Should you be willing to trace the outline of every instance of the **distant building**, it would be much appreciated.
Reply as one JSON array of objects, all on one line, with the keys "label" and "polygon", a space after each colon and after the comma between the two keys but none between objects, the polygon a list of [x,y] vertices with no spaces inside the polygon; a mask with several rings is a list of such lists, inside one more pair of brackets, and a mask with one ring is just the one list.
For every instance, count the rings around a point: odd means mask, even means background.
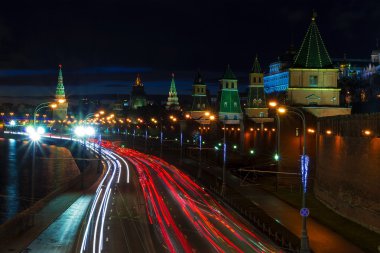
[{"label": "distant building", "polygon": [[265,96],[263,78],[264,76],[259,63],[258,57],[256,56],[253,66],[252,70],[249,75],[249,89],[247,105],[245,109],[245,112],[249,119],[262,124],[265,122],[271,122],[274,120],[268,117],[268,110]]},{"label": "distant building", "polygon": [[207,88],[200,73],[198,72],[194,80],[193,88],[192,93],[193,100],[191,109],[190,114],[193,119],[200,119],[197,121],[199,121],[203,122],[208,121],[205,117],[205,112],[210,111],[210,107],[209,102],[207,96]]},{"label": "distant building", "polygon": [[134,85],[132,86],[131,99],[130,108],[132,109],[136,109],[140,107],[143,107],[147,105],[146,95],[144,90],[144,86],[142,82],[141,81],[140,75],[138,74],[135,81]]},{"label": "distant building", "polygon": [[264,89],[267,94],[273,93],[277,93],[286,92],[289,86],[289,68],[293,66],[294,59],[297,54],[297,52],[292,43],[290,47],[282,56],[278,57],[278,60],[270,64],[269,68],[269,72],[264,78]]},{"label": "distant building", "polygon": [[339,69],[339,79],[344,78],[349,78],[366,79],[365,73],[365,69],[369,67],[371,62],[370,59],[357,59],[347,58],[345,53],[343,58],[338,58],[332,59],[334,66],[334,67]]},{"label": "distant building", "polygon": [[219,112],[219,120],[224,122],[226,124],[239,124],[243,116],[242,110],[241,108],[237,82],[238,81],[236,77],[232,71],[229,65],[228,65],[225,73],[223,77],[220,81],[220,89]]},{"label": "distant building", "polygon": [[62,121],[66,119],[67,115],[68,103],[65,96],[65,92],[63,83],[62,66],[63,65],[59,65],[58,81],[56,89],[55,103],[56,101],[57,106],[53,111],[53,120],[60,121]]},{"label": "distant building", "polygon": [[174,77],[174,73],[172,73],[172,78],[170,87],[169,94],[166,104],[166,109],[169,110],[180,110],[180,106],[178,100],[178,99],[175,82]]}]

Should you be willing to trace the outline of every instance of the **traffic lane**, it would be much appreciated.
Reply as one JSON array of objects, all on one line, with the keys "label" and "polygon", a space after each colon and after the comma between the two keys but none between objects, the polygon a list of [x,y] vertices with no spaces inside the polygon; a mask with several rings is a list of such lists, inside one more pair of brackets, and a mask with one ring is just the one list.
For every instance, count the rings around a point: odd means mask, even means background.
[{"label": "traffic lane", "polygon": [[[182,197],[187,199],[188,211],[193,212],[190,216],[195,217],[198,223],[202,221],[203,224],[197,224],[202,226],[203,230],[208,230],[209,233],[214,235],[209,242],[220,246],[224,244],[231,250],[232,249],[235,251],[245,250],[260,252],[279,252],[272,242],[251,227],[248,229],[246,222],[244,225],[244,219],[238,219],[219,204],[199,186],[193,183],[194,182],[175,167],[162,161],[152,160],[150,162],[155,162],[161,165],[166,172],[171,172],[173,180],[167,183],[166,188],[170,188],[169,183],[178,187],[171,191],[176,192],[181,192]],[[165,175],[165,173],[160,170],[159,175]],[[255,230],[255,233],[250,232]]]},{"label": "traffic lane", "polygon": [[[109,236],[106,249],[110,249],[109,252],[156,252],[157,249],[163,248],[155,239],[153,241],[151,227],[146,214],[144,201],[138,181],[137,177],[133,170],[130,170],[130,184],[126,183],[126,173],[121,174],[120,182],[114,187],[114,193],[111,201],[110,218],[107,228]],[[123,168],[121,172],[125,171]]]}]

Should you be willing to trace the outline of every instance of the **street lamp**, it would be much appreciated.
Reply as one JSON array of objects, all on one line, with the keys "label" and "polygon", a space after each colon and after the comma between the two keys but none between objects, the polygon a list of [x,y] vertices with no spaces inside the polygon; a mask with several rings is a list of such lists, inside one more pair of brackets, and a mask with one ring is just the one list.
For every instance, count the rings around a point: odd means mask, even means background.
[{"label": "street lamp", "polygon": [[[32,126],[28,126],[26,129],[26,133],[27,132],[29,137],[32,142],[32,180],[31,178],[32,184],[32,191],[31,202],[31,206],[33,205],[35,200],[34,193],[34,183],[35,171],[35,162],[36,146],[36,142],[38,142],[43,134],[45,133],[45,129],[42,127],[40,127],[36,128]],[[34,225],[34,214],[32,217],[32,225]]]},{"label": "street lamp", "polygon": [[[302,177],[301,181],[303,190],[302,193],[302,208],[300,212],[302,217],[301,245],[300,250],[301,253],[310,253],[308,234],[307,233],[307,226],[306,224],[309,211],[306,207],[306,202],[307,180],[308,174],[309,158],[306,154],[306,119],[303,111],[297,108],[288,106],[281,105],[281,106],[277,108],[277,112],[282,114],[286,112],[290,109],[289,112],[293,113],[297,115],[301,118],[303,126],[303,144],[301,160],[301,177]],[[272,107],[277,107],[277,102],[271,102],[268,104]],[[280,129],[278,124],[278,126],[278,132]]]},{"label": "street lamp", "polygon": [[203,120],[207,120],[211,121],[215,120],[215,116],[213,115],[208,111],[206,111],[203,115],[195,119],[191,118],[190,114],[186,114],[185,117],[187,119],[192,119],[196,121],[200,120],[200,125],[201,125],[199,133],[199,151],[198,158],[199,156],[198,163],[198,168],[197,177],[198,179],[201,178],[202,172],[202,134],[202,130]]},{"label": "street lamp", "polygon": [[[51,107],[53,109],[57,108],[58,105],[55,103],[47,102],[43,102],[45,103],[42,103],[36,106],[36,107],[33,113],[33,125],[35,125],[36,118],[36,114],[39,113],[37,112],[44,108]],[[59,103],[63,103],[67,100],[61,99],[57,102]]]}]

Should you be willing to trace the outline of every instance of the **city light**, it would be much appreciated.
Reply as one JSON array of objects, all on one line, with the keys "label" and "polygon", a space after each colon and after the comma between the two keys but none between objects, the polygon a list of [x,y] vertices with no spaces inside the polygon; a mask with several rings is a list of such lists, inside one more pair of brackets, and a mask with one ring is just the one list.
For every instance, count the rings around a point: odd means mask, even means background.
[{"label": "city light", "polygon": [[275,101],[270,101],[269,104],[270,107],[276,107],[277,106],[277,102]]},{"label": "city light", "polygon": [[330,130],[326,130],[326,134],[329,135],[333,134],[332,133],[332,131]]},{"label": "city light", "polygon": [[255,151],[252,149],[248,152],[252,155],[254,155]]},{"label": "city light", "polygon": [[237,145],[233,145],[233,149],[237,149]]},{"label": "city light", "polygon": [[277,153],[274,155],[274,159],[277,161],[279,161],[279,155]]},{"label": "city light", "polygon": [[15,120],[11,120],[9,123],[10,126],[15,126],[16,125],[16,121]]},{"label": "city light", "polygon": [[27,126],[25,130],[29,137],[32,141],[39,141],[41,137],[45,132],[45,130],[44,128],[40,126],[36,128],[35,128],[32,126]]},{"label": "city light", "polygon": [[373,133],[371,131],[367,129],[368,130],[363,130],[364,135],[367,136],[369,136]]},{"label": "city light", "polygon": [[286,108],[284,107],[279,107],[277,110],[278,112],[282,114],[286,113]]},{"label": "city light", "polygon": [[307,130],[309,133],[315,133],[315,130],[310,128]]}]

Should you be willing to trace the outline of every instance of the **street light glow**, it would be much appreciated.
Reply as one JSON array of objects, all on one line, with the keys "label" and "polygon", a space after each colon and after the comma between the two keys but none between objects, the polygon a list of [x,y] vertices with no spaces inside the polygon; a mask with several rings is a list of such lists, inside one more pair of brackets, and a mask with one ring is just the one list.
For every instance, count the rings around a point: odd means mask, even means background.
[{"label": "street light glow", "polygon": [[77,126],[74,130],[75,135],[77,135],[79,137],[83,137],[85,135],[86,131],[84,127],[82,126]]},{"label": "street light glow", "polygon": [[275,101],[270,101],[269,104],[269,106],[274,108],[275,107],[277,106],[277,102]]},{"label": "street light glow", "polygon": [[279,107],[277,110],[278,112],[282,114],[286,112],[286,108],[284,107]]},{"label": "street light glow", "polygon": [[41,135],[45,133],[45,129],[43,127],[39,126],[36,131],[39,135]]},{"label": "street light glow", "polygon": [[364,135],[369,136],[370,136],[372,132],[369,130],[365,130],[363,131]]},{"label": "street light glow", "polygon": [[85,134],[89,136],[91,136],[95,135],[95,129],[91,126],[89,126],[85,128]]},{"label": "street light glow", "polygon": [[274,159],[277,161],[279,161],[279,155],[277,153],[274,155]]}]

